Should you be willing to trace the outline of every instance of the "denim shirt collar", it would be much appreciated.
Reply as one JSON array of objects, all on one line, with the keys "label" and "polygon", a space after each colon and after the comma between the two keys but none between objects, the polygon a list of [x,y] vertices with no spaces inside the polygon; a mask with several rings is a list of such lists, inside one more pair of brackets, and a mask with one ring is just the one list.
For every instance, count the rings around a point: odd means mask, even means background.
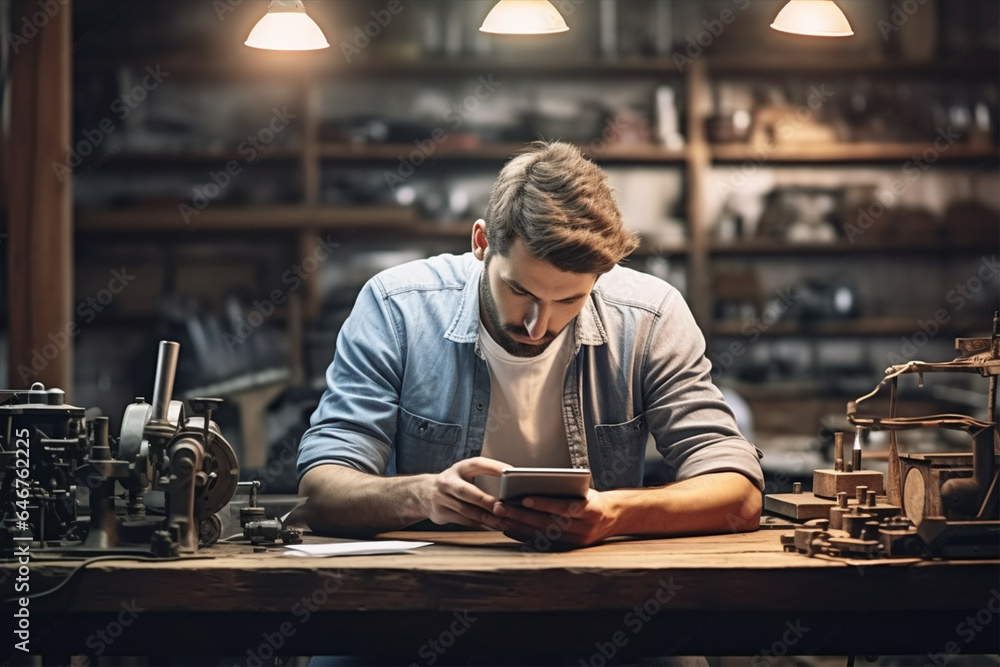
[{"label": "denim shirt collar", "polygon": [[[482,261],[472,258],[467,276],[458,310],[444,334],[445,339],[458,343],[476,343],[476,353],[482,356],[478,349],[479,319],[479,286],[484,265]],[[608,343],[607,334],[599,316],[595,300],[601,294],[596,286],[584,308],[577,317],[575,333],[577,351],[581,345],[603,345]],[[467,256],[472,257],[470,252]]]}]

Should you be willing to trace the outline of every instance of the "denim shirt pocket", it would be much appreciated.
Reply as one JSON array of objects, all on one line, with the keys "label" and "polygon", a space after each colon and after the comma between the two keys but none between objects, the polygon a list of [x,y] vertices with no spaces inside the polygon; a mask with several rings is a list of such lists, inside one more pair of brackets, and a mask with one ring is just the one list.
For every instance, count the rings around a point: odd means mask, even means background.
[{"label": "denim shirt pocket", "polygon": [[638,487],[642,486],[646,444],[648,436],[648,427],[643,413],[626,422],[617,424],[595,424],[595,431],[602,469],[595,474],[595,489],[604,490],[613,488]]},{"label": "denim shirt pocket", "polygon": [[414,474],[432,472],[439,472],[449,467],[456,461],[462,434],[462,425],[443,423],[423,417],[399,408],[398,427],[396,437],[396,474]]}]

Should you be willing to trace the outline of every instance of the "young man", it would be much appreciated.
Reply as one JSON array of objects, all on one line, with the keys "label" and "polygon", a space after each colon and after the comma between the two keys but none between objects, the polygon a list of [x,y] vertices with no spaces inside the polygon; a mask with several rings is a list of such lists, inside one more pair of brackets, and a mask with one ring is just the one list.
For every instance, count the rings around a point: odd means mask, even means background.
[{"label": "young man", "polygon": [[[570,144],[537,142],[507,163],[493,188],[485,217],[472,228],[472,252],[462,256],[444,255],[390,269],[368,281],[340,333],[335,357],[327,373],[328,388],[299,447],[298,469],[306,519],[315,531],[365,535],[402,528],[430,518],[433,523],[492,528],[527,542],[558,518],[564,543],[588,546],[613,535],[668,535],[753,530],[758,527],[763,483],[758,450],[740,435],[732,413],[711,381],[704,339],[680,293],[661,280],[616,265],[638,245],[635,236],[625,226],[603,172]],[[584,502],[534,497],[521,507],[500,503],[493,489],[502,469],[507,466],[590,467],[594,484]],[[650,433],[676,481],[663,487],[641,488],[645,448]]]}]

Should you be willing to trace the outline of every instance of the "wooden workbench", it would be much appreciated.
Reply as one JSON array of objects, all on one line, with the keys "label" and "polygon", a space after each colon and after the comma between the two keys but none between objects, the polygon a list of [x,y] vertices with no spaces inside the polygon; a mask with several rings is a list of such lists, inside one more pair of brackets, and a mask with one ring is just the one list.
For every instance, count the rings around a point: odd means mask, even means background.
[{"label": "wooden workbench", "polygon": [[[931,562],[914,560],[850,561],[813,558],[781,551],[778,529],[747,534],[648,540],[620,540],[570,552],[534,552],[494,532],[391,533],[384,537],[434,541],[433,545],[405,554],[327,558],[291,558],[274,551],[254,553],[248,545],[224,544],[200,551],[198,559],[167,562],[103,561],[88,565],[57,593],[31,600],[31,651],[61,656],[91,652],[129,655],[204,654],[234,656],[242,664],[274,654],[372,654],[397,656],[404,664],[439,664],[474,657],[537,656],[540,664],[558,657],[575,664],[600,664],[603,656],[653,655],[894,654],[1000,653],[998,561]],[[30,564],[31,592],[48,589],[66,578],[75,563],[34,561]],[[12,580],[3,581],[4,599],[12,595]]]}]

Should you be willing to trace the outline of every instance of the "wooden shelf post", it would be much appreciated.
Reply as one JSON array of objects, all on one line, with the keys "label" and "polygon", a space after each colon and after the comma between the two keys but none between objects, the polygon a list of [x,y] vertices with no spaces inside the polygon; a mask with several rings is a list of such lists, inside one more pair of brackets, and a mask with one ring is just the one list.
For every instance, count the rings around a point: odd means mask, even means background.
[{"label": "wooden shelf post", "polygon": [[73,388],[73,344],[78,329],[73,318],[72,177],[58,174],[52,165],[65,165],[71,140],[71,43],[72,3],[67,1],[39,27],[31,19],[39,12],[36,2],[15,2],[13,26],[30,25],[38,30],[32,35],[11,33],[18,45],[12,52],[11,81],[11,123],[3,140],[9,217],[9,272],[7,286],[10,309],[10,350],[11,386],[25,389],[34,382],[64,389],[69,401]]}]

